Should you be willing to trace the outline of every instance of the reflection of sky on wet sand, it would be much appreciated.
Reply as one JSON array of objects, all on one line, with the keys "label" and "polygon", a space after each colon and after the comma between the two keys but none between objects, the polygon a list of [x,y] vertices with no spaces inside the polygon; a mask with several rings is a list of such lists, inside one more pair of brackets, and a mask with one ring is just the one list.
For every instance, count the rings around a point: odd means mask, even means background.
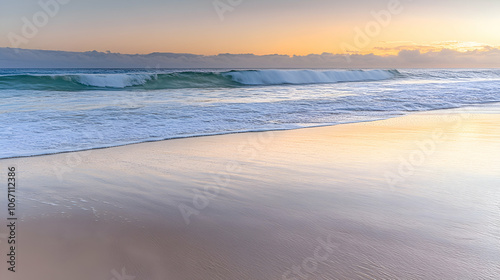
[{"label": "reflection of sky on wet sand", "polygon": [[[318,238],[329,238],[337,247],[309,276],[315,279],[370,277],[443,279],[448,278],[490,278],[498,273],[499,210],[500,133],[497,114],[445,115],[434,112],[376,122],[258,134],[242,134],[184,139],[97,150],[82,155],[81,162],[58,181],[51,170],[55,163],[67,161],[68,154],[2,161],[6,164],[14,163],[26,172],[19,174],[24,186],[19,196],[25,197],[21,251],[32,272],[43,273],[42,267],[50,267],[70,255],[67,248],[83,248],[81,262],[96,267],[94,275],[125,266],[129,274],[157,279],[167,276],[194,279],[213,279],[224,276],[234,279],[281,279],[283,273],[313,254]],[[60,279],[84,268],[76,266],[59,269]],[[187,225],[179,209],[180,204],[192,208]],[[393,186],[387,183],[386,174],[393,172],[400,180]],[[400,170],[403,162],[413,162],[411,173],[406,165]],[[211,196],[199,198],[209,187]],[[40,258],[49,249],[52,253],[50,257]],[[419,153],[425,153],[424,159],[417,158]],[[428,139],[438,139],[433,146]],[[217,182],[223,183],[217,192]]]}]

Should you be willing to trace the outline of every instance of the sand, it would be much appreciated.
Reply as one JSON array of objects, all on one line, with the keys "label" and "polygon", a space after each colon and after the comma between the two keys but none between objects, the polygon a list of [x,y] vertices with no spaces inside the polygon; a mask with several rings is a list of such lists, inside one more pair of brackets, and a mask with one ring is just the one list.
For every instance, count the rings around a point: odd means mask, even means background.
[{"label": "sand", "polygon": [[[2,186],[0,221],[7,224],[6,199],[7,166],[16,166],[18,208],[16,273],[7,271],[8,263],[1,261],[0,279],[75,280],[260,279],[496,279],[500,273],[500,118],[498,107],[474,109],[468,113],[457,111],[437,111],[374,122],[261,133],[247,133],[152,142],[106,149],[26,158],[0,160]],[[7,258],[6,225],[0,228],[0,246],[3,260]]]}]

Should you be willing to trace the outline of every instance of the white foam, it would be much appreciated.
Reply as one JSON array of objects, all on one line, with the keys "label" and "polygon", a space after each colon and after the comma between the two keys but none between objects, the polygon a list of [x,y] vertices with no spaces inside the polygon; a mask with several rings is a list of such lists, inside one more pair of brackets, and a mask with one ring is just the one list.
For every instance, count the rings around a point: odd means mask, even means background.
[{"label": "white foam", "polygon": [[326,83],[349,82],[379,80],[389,79],[394,77],[394,74],[387,70],[355,70],[351,71],[343,70],[261,70],[257,71],[236,71],[223,74],[229,76],[235,81],[247,85],[266,85],[289,84],[307,84]]},{"label": "white foam", "polygon": [[142,85],[151,80],[155,78],[155,75],[149,74],[82,74],[69,77],[71,80],[78,83],[89,86],[101,87],[114,88],[123,88],[131,86]]},{"label": "white foam", "polygon": [[[9,147],[0,151],[0,158],[37,155],[74,151],[182,137],[220,134],[233,132],[274,130],[372,120],[392,117],[410,112],[463,107],[473,104],[499,102],[499,70],[424,70],[401,70],[400,75],[397,71],[287,70],[235,71],[221,73],[221,75],[241,75],[248,79],[255,78],[255,82],[279,82],[336,81],[388,77],[393,74],[396,79],[372,82],[307,85],[267,86],[239,86],[204,89],[194,88],[184,88],[152,91],[146,95],[142,92],[136,92],[137,88],[107,91],[103,88],[72,92],[5,89],[0,91],[5,104],[1,107],[2,119],[0,126],[0,146]],[[88,74],[94,77],[99,74],[115,77],[124,74],[138,74],[103,70],[99,72],[86,73],[58,70],[47,74],[59,77],[74,77]],[[158,74],[158,79],[150,82],[166,85],[172,75]],[[71,206],[75,203],[88,207],[80,198],[74,198],[64,203]],[[189,81],[189,77],[195,75],[188,73],[177,79],[182,82]],[[477,81],[478,71],[485,77],[490,77],[490,81]],[[499,110],[477,108],[482,111],[494,112]],[[296,73],[303,73],[305,78],[296,77]],[[124,86],[127,79],[122,79],[120,86]],[[435,81],[447,81],[436,86]],[[95,200],[81,197],[90,202]],[[152,73],[142,73],[149,77]],[[470,73],[471,79],[465,79]],[[212,75],[206,75],[209,80]]]}]

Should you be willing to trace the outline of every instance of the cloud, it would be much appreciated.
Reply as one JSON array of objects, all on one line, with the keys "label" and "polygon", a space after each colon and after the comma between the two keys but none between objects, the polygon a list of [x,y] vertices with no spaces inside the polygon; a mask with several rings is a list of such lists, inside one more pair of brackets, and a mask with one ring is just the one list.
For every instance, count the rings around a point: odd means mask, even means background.
[{"label": "cloud", "polygon": [[370,54],[357,54],[348,56],[340,54],[325,53],[321,54],[313,54],[302,56],[292,56],[275,54],[269,55],[239,54],[222,54],[211,56],[177,53],[153,53],[144,55],[134,54],[125,54],[93,51],[87,52],[74,52],[0,48],[0,68],[495,68],[500,67],[500,48],[485,46],[479,49],[466,51],[460,51],[449,49],[431,50],[409,49],[401,48],[397,55],[389,55],[385,56]]},{"label": "cloud", "polygon": [[381,46],[376,46],[372,49],[378,53],[376,54],[383,54],[387,55],[391,54],[395,54],[403,50],[418,50],[423,53],[432,52],[438,52],[447,49],[454,50],[462,52],[473,51],[477,50],[481,51],[487,50],[495,47],[490,45],[476,42],[464,41],[444,41],[434,42],[427,44],[419,44],[409,41],[385,41],[381,42]]}]

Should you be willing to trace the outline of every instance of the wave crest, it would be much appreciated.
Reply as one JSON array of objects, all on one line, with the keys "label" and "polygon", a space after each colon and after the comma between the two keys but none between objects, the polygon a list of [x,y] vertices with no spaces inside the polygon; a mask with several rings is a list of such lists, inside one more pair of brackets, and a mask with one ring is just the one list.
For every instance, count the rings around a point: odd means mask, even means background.
[{"label": "wave crest", "polygon": [[86,74],[84,75],[79,75],[71,76],[67,77],[69,81],[76,82],[80,84],[93,87],[112,88],[122,88],[146,84],[150,80],[156,79],[156,75],[142,74]]},{"label": "wave crest", "polygon": [[73,91],[95,89],[121,89],[125,88],[150,90],[157,89],[202,88],[249,86],[261,85],[304,84],[373,81],[395,78],[398,74],[397,70],[234,70],[226,72],[195,72],[191,71],[168,73],[138,73],[116,74],[98,74],[34,75],[10,75],[0,76],[0,89],[37,90],[48,90]]},{"label": "wave crest", "polygon": [[307,84],[330,83],[347,82],[370,81],[389,79],[394,77],[395,73],[390,70],[326,70],[322,71],[318,70],[263,70],[253,71],[233,71],[223,74],[231,77],[235,81],[245,85],[268,85],[291,84]]}]

